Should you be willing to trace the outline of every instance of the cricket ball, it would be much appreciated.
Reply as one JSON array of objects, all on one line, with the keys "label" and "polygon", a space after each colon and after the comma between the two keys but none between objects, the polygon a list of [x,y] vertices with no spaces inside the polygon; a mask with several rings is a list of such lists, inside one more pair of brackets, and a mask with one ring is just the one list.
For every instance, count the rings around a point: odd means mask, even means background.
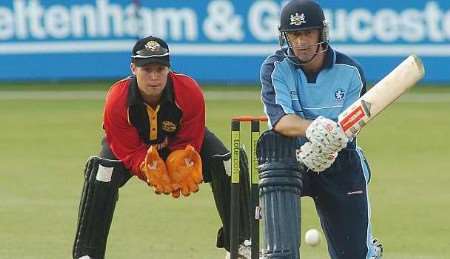
[{"label": "cricket ball", "polygon": [[317,229],[312,228],[307,231],[306,230],[305,237],[305,243],[310,246],[316,246],[320,244],[320,238],[321,240],[320,233]]}]

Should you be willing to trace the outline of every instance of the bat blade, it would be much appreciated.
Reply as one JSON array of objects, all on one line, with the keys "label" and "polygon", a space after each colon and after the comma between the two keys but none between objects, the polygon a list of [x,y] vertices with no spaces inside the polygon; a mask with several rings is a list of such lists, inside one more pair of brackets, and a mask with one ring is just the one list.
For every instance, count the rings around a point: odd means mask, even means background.
[{"label": "bat blade", "polygon": [[411,55],[379,82],[375,85],[365,94],[345,110],[338,116],[338,122],[341,127],[349,138],[356,136],[363,127],[376,116],[380,113],[397,99],[410,88],[416,84],[424,76],[425,72],[423,64],[420,58],[415,55]]}]

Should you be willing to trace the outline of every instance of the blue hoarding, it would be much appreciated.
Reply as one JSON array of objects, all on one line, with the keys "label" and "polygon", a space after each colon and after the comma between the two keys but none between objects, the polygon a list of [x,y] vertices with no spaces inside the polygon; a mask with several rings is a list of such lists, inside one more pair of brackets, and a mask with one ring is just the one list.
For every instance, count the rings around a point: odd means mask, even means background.
[{"label": "blue hoarding", "polygon": [[[138,37],[153,35],[166,39],[171,49],[174,70],[192,75],[200,81],[229,83],[242,82],[254,83],[258,81],[260,64],[266,56],[278,48],[278,34],[277,29],[280,10],[285,1],[262,0],[258,1],[194,0],[190,1],[170,0],[159,1],[119,0],[99,0],[93,1],[79,0],[63,1],[41,0],[18,0],[10,1],[0,0],[0,80],[85,79],[118,78],[129,74],[130,50]],[[415,53],[423,58],[427,72],[425,82],[448,82],[450,78],[447,71],[450,64],[450,1],[389,1],[385,0],[333,1],[319,1],[324,8],[329,23],[332,46],[356,58],[364,66],[369,81],[377,81],[410,53]]]}]

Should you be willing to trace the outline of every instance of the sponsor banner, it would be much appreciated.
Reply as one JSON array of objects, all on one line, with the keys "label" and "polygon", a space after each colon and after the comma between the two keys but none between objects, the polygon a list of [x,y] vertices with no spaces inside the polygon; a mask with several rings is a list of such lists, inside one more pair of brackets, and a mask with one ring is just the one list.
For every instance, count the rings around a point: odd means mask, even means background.
[{"label": "sponsor banner", "polygon": [[[280,10],[285,1],[260,1],[194,0],[190,1],[168,0],[163,1],[123,0],[98,0],[94,1],[78,0],[67,1],[45,0],[0,0],[0,80],[83,79],[96,79],[121,77],[129,74],[130,50],[137,38],[149,35],[159,36],[168,41],[173,59],[173,69],[191,75],[203,82],[236,83],[259,81],[259,67],[265,57],[278,48],[278,28]],[[377,81],[410,54],[415,53],[423,58],[427,72],[425,82],[449,82],[446,68],[450,63],[450,1],[398,1],[378,0],[341,1],[321,0],[330,28],[330,38],[333,47],[354,57],[362,64],[370,81]]]}]

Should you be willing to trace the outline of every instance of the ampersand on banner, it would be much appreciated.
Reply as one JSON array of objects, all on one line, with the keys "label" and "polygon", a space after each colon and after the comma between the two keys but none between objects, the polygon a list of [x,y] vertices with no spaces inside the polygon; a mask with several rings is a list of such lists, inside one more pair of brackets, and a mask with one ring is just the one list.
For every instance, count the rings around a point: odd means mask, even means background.
[{"label": "ampersand on banner", "polygon": [[205,20],[203,25],[204,31],[206,36],[212,40],[216,41],[235,40],[242,40],[244,36],[241,26],[242,26],[242,18],[234,14],[234,7],[232,3],[228,1],[219,0],[213,1],[208,5],[208,16]]}]

